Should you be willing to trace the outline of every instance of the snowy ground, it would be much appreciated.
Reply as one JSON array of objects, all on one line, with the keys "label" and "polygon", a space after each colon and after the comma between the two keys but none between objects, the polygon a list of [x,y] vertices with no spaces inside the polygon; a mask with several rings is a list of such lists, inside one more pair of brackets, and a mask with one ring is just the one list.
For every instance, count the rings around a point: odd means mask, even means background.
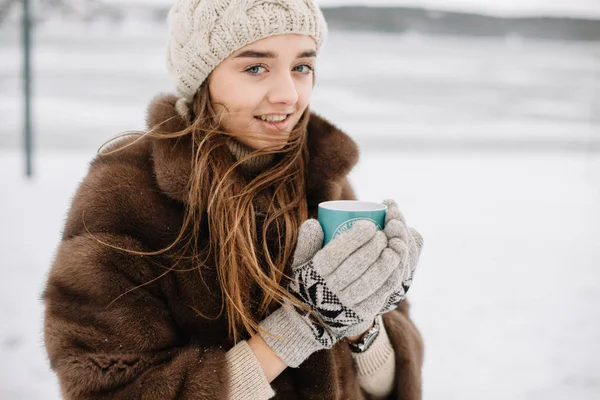
[{"label": "snowy ground", "polygon": [[[418,228],[425,237],[425,246],[415,283],[411,291],[414,316],[424,336],[427,349],[424,377],[425,399],[495,399],[594,400],[600,393],[600,245],[600,158],[598,154],[495,154],[432,152],[424,154],[384,154],[368,151],[352,177],[361,198],[370,200],[397,199],[410,224]],[[0,250],[2,257],[0,293],[0,399],[57,399],[54,378],[48,371],[40,334],[42,307],[38,299],[57,242],[70,196],[84,173],[92,152],[44,151],[38,159],[39,176],[29,183],[18,175],[22,158],[10,150],[0,152],[0,175],[7,191],[0,198],[0,217],[3,222]]]},{"label": "snowy ground", "polygon": [[[598,97],[600,90],[600,44],[441,39],[334,33],[320,64],[314,107],[357,138],[363,150],[362,161],[351,177],[361,199],[368,200],[397,199],[410,224],[420,229],[426,245],[411,294],[415,319],[423,333],[427,349],[424,381],[425,399],[499,399],[590,400],[600,398],[600,136]],[[69,201],[96,148],[107,138],[123,130],[142,127],[145,104],[157,91],[170,89],[160,49],[162,31],[149,32],[141,39],[131,25],[126,32],[107,34],[101,27],[85,35],[44,35],[37,40],[35,124],[38,150],[33,181],[23,180],[19,142],[18,49],[8,36],[0,36],[0,178],[4,185],[0,198],[0,399],[58,399],[55,381],[48,369],[41,338],[42,307],[39,297],[63,224]]]}]

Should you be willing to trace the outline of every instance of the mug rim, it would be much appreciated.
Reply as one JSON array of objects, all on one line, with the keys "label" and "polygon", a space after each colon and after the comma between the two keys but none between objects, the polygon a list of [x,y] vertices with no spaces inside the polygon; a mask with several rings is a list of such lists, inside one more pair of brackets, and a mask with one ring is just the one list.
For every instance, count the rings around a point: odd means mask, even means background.
[{"label": "mug rim", "polygon": [[[331,201],[327,201],[319,203],[318,207],[325,210],[332,211],[355,212],[361,212],[382,211],[387,210],[387,206],[384,204],[375,202],[358,200],[335,200]],[[351,204],[356,206],[349,208],[344,208],[343,205],[349,205]],[[343,208],[331,208],[335,206],[341,207]]]}]

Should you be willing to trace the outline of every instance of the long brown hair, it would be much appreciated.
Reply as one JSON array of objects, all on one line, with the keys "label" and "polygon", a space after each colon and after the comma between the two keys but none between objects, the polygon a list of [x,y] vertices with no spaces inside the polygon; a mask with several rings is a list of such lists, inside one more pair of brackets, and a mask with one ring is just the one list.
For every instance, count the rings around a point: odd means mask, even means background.
[{"label": "long brown hair", "polygon": [[[228,321],[229,336],[235,343],[244,331],[250,335],[261,331],[256,315],[264,317],[277,304],[283,304],[286,300],[306,312],[311,312],[309,308],[289,293],[281,284],[285,269],[291,261],[300,225],[308,216],[305,191],[306,180],[308,108],[292,131],[289,140],[283,149],[252,152],[242,159],[235,160],[227,143],[240,134],[227,132],[222,129],[211,98],[207,78],[196,94],[187,126],[179,132],[161,132],[160,125],[140,133],[140,138],[148,136],[159,139],[172,139],[190,135],[193,149],[192,170],[188,184],[187,201],[182,227],[175,241],[166,248],[150,253],[132,252],[138,254],[160,254],[175,248],[182,249],[182,253],[192,254],[194,264],[201,275],[204,266],[210,263],[216,267],[222,294],[221,314],[225,308]],[[257,175],[247,175],[243,169],[243,164],[267,154],[273,155],[275,160],[272,166]],[[259,231],[255,198],[265,198],[266,209],[260,211],[266,215]],[[263,295],[257,310],[253,307],[250,289],[254,284],[259,287]],[[209,243],[202,242],[207,235],[201,235],[201,226],[208,226]],[[208,318],[197,310],[202,317]],[[259,238],[256,232],[262,232]]]}]

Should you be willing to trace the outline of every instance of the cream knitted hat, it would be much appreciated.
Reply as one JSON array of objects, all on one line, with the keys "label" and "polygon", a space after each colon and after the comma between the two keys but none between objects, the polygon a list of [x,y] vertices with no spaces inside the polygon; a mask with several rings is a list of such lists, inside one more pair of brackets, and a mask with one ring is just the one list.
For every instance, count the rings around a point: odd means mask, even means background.
[{"label": "cream knitted hat", "polygon": [[168,46],[167,66],[176,83],[179,95],[190,104],[196,92],[207,77],[218,64],[237,50],[251,43],[264,38],[281,34],[293,33],[311,36],[316,42],[318,52],[327,36],[327,26],[322,13],[314,0],[178,0],[170,10],[168,20],[171,34]]}]

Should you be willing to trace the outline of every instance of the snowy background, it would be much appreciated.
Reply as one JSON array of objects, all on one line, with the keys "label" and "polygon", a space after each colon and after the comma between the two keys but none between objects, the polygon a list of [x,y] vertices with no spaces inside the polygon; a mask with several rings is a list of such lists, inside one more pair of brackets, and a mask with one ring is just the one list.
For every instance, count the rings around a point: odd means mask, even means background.
[{"label": "snowy background", "polygon": [[[590,400],[600,398],[600,150],[600,42],[531,40],[509,36],[505,38],[452,37],[333,31],[320,59],[313,108],[351,134],[362,148],[361,162],[351,175],[360,199],[379,201],[389,197],[397,200],[407,219],[425,237],[425,246],[410,296],[415,319],[425,339],[424,399],[561,399]],[[0,23],[0,221],[0,399],[59,399],[56,382],[48,367],[41,336],[43,308],[40,297],[72,195],[100,144],[123,130],[144,128],[145,106],[157,92],[173,90],[164,65],[165,25],[133,18],[117,25],[100,21],[86,26],[78,20],[46,19],[34,34],[34,80],[35,177],[27,181],[21,151],[22,107],[18,26]],[[509,15],[600,17],[600,0],[433,1],[389,1],[371,2]],[[169,5],[167,0],[138,1],[125,3]]]}]

